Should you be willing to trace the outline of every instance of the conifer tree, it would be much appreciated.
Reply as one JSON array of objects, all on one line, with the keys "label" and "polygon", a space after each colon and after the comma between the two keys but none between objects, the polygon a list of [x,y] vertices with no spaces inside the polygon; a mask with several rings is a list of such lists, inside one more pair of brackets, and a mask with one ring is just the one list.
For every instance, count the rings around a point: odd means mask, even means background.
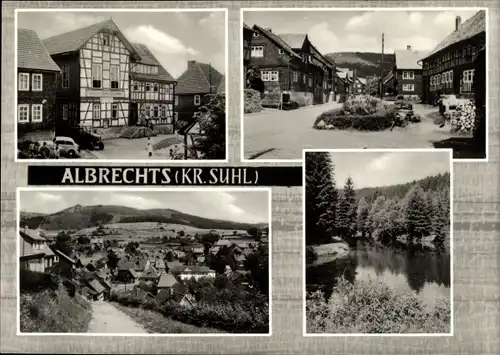
[{"label": "conifer tree", "polygon": [[366,198],[361,198],[358,204],[357,213],[357,228],[362,234],[362,239],[366,238],[367,234],[369,231],[369,227],[368,225],[370,209],[368,204],[365,199]]},{"label": "conifer tree", "polygon": [[374,236],[374,233],[378,227],[380,214],[378,213],[383,210],[385,203],[386,199],[383,195],[379,195],[375,201],[373,203],[370,210],[368,222],[369,230],[372,240]]},{"label": "conifer tree", "polygon": [[425,194],[421,187],[417,184],[408,192],[405,198],[405,225],[410,237],[411,242],[419,243],[424,235],[428,233],[431,228],[429,216],[429,208]]},{"label": "conifer tree", "polygon": [[342,236],[343,237],[352,238],[355,234],[357,230],[357,211],[356,198],[354,188],[354,184],[352,178],[348,177],[344,186],[342,196],[339,200],[339,205],[337,223],[337,227]]},{"label": "conifer tree", "polygon": [[334,177],[333,168],[333,164],[329,153],[323,152],[307,152],[305,159],[305,169],[306,179],[305,183],[306,233],[306,245],[326,243],[330,241],[335,229],[337,213],[337,203],[338,197]]}]

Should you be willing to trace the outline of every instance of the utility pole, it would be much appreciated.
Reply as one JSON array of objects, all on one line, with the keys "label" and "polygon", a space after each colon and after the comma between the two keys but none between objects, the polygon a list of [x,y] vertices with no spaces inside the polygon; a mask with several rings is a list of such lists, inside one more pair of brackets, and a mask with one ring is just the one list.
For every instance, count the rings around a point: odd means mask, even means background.
[{"label": "utility pole", "polygon": [[380,96],[382,100],[384,96],[383,83],[383,73],[384,55],[384,33],[382,33],[381,43],[382,47],[381,55],[380,68]]}]

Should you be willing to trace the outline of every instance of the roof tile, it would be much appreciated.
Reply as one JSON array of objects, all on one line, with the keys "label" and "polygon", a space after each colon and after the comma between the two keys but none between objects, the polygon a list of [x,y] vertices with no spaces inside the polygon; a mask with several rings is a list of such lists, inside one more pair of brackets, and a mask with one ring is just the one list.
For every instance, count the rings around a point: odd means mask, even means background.
[{"label": "roof tile", "polygon": [[35,69],[60,72],[61,71],[57,64],[52,59],[43,43],[35,31],[26,29],[17,29],[17,68]]},{"label": "roof tile", "polygon": [[223,75],[214,68],[211,65],[194,61],[188,61],[188,68],[177,80],[178,83],[175,89],[176,94],[206,94],[210,93],[220,85]]}]

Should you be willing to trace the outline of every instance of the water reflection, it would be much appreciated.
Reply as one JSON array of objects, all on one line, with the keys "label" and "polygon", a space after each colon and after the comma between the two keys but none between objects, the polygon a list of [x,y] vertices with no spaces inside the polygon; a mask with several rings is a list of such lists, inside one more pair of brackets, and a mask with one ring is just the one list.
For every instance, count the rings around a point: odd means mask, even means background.
[{"label": "water reflection", "polygon": [[306,273],[306,288],[308,293],[319,289],[323,291],[326,297],[330,297],[336,282],[336,278],[343,275],[350,283],[356,280],[366,280],[375,278],[384,282],[394,290],[408,291],[412,290],[418,293],[422,299],[434,299],[439,296],[449,298],[450,276],[450,255],[425,254],[408,252],[400,252],[387,248],[382,248],[359,243],[357,248],[343,258],[330,262],[307,268]]}]

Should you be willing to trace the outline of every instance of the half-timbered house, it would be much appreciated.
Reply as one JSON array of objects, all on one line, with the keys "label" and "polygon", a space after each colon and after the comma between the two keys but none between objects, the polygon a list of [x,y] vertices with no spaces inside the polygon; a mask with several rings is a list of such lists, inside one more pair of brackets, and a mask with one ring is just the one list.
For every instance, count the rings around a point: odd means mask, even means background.
[{"label": "half-timbered house", "polygon": [[131,59],[138,62],[140,58],[135,49],[122,33],[112,19],[83,28],[44,39],[44,44],[55,62],[60,66],[62,73],[57,89],[57,111],[56,118],[58,122],[64,125],[79,125],[89,127],[98,132],[115,128],[120,128],[128,124],[129,110],[130,106],[129,83],[130,65]]},{"label": "half-timbered house", "polygon": [[243,71],[245,78],[248,68],[248,63],[249,65],[251,59],[250,56],[250,49],[253,35],[254,31],[247,25],[244,22],[243,27],[243,64],[244,68]]},{"label": "half-timbered house", "polygon": [[51,131],[54,127],[55,119],[53,113],[56,97],[56,84],[60,69],[52,59],[35,31],[24,29],[17,29],[17,111],[18,133],[20,135],[33,131],[46,129]]},{"label": "half-timbered house", "polygon": [[273,33],[271,29],[254,25],[253,30],[254,31],[250,47],[250,61],[248,66],[260,71],[261,78],[264,83],[264,101],[277,101],[277,104],[287,99],[293,100],[301,106],[324,102],[334,98],[330,95],[334,90],[334,64],[321,54],[311,43],[306,34],[286,34],[278,35]]},{"label": "half-timbered house", "polygon": [[138,54],[140,59],[132,61],[130,72],[130,114],[128,122],[129,127],[137,124],[140,119],[147,119],[156,126],[157,129],[165,128],[162,133],[172,133],[174,125],[174,90],[176,81],[160,63],[146,45],[137,43],[132,44]]},{"label": "half-timbered house", "polygon": [[[475,68],[475,61],[479,53],[486,46],[486,10],[481,10],[462,24],[461,16],[457,16],[455,20],[455,30],[439,43],[426,57],[422,59],[422,68],[423,102],[431,104],[436,102],[441,94],[453,94],[458,97],[467,98],[474,98]],[[483,77],[480,81],[484,86],[486,81]]]}]

